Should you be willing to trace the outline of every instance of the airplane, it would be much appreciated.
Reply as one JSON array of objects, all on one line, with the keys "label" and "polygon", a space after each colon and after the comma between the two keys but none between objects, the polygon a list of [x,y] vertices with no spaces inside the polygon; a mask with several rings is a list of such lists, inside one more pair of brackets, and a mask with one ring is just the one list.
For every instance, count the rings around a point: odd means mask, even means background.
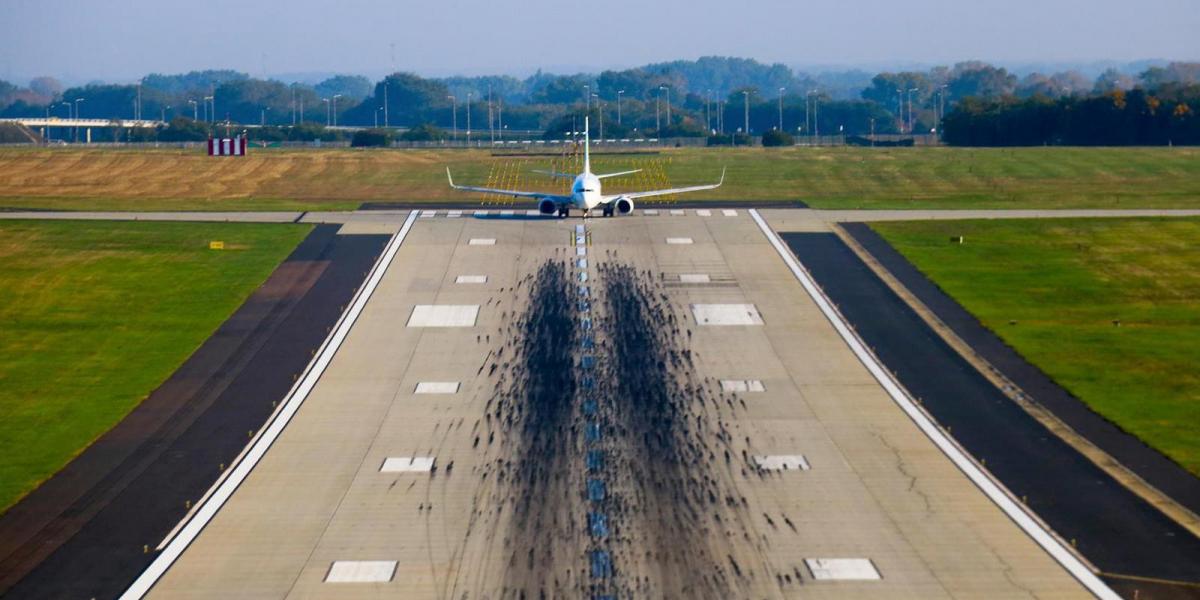
[{"label": "airplane", "polygon": [[583,172],[577,175],[544,171],[534,171],[559,178],[575,178],[569,195],[558,195],[539,192],[512,190],[460,185],[454,183],[448,166],[446,170],[450,187],[456,190],[487,193],[515,197],[539,198],[538,210],[542,214],[556,214],[564,218],[568,217],[572,206],[582,211],[586,218],[594,208],[600,207],[604,217],[611,217],[615,214],[631,214],[634,209],[634,200],[648,197],[691,192],[719,188],[722,184],[726,173],[723,168],[720,180],[715,184],[632,192],[606,196],[601,193],[601,179],[635,173],[642,169],[603,174],[592,174],[590,167],[590,138],[588,134],[589,120],[585,116],[585,147]]}]

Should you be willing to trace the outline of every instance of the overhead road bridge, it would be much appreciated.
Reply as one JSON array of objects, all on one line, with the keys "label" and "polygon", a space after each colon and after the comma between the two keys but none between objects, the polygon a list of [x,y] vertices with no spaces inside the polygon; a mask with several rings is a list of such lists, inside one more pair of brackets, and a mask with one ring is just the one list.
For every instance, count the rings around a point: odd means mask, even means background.
[{"label": "overhead road bridge", "polygon": [[[43,138],[49,140],[49,128],[72,128],[77,132],[82,128],[86,143],[91,143],[91,133],[93,128],[113,128],[117,129],[154,128],[165,125],[164,121],[157,120],[117,119],[95,119],[44,117],[36,117],[32,118],[8,118],[0,119],[0,123],[16,123],[32,129],[36,129]],[[78,142],[78,135],[74,136]]]}]

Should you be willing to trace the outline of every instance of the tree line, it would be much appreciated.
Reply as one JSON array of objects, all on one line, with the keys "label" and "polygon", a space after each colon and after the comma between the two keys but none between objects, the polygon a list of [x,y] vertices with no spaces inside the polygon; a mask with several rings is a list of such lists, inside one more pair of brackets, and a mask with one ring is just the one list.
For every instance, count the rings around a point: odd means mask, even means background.
[{"label": "tree line", "polygon": [[[95,83],[67,88],[50,78],[40,78],[23,87],[0,81],[0,116],[76,116],[111,119],[161,119],[181,128],[183,122],[255,124],[298,129],[308,136],[321,125],[415,127],[428,124],[465,139],[469,126],[472,139],[511,138],[513,130],[534,131],[553,139],[581,129],[584,115],[591,115],[592,135],[610,138],[761,134],[777,129],[792,136],[826,135],[929,134],[944,128],[945,140],[958,144],[1075,143],[1112,143],[1075,140],[1166,139],[1174,143],[1191,143],[1186,132],[1195,109],[1185,90],[1189,84],[1200,83],[1200,63],[1180,63],[1152,66],[1135,75],[1111,69],[1092,80],[1075,71],[1019,76],[1000,67],[974,61],[920,71],[808,75],[781,65],[734,58],[706,57],[693,61],[664,62],[631,69],[563,75],[538,72],[523,79],[506,76],[427,78],[409,73],[394,73],[375,83],[362,76],[335,76],[314,85],[257,79],[235,71],[213,70],[174,75],[151,74],[132,85]],[[1125,118],[1112,131],[1140,128],[1137,134],[1086,136],[1079,132],[1103,112],[1096,108],[1118,91],[1135,108],[1165,101],[1185,114],[1164,116],[1157,108],[1144,110],[1149,118]],[[1046,134],[1047,122],[1060,123]]]}]

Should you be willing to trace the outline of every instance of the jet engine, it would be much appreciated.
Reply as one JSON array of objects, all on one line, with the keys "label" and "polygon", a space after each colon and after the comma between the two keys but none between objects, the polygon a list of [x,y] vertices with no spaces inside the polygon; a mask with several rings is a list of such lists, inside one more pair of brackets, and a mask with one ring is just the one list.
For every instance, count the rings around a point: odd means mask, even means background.
[{"label": "jet engine", "polygon": [[625,197],[620,197],[614,201],[615,208],[617,213],[624,215],[632,213],[634,209],[634,203],[632,199]]},{"label": "jet engine", "polygon": [[558,210],[558,204],[553,200],[548,198],[544,198],[539,202],[538,209],[540,213],[546,215],[555,214]]}]

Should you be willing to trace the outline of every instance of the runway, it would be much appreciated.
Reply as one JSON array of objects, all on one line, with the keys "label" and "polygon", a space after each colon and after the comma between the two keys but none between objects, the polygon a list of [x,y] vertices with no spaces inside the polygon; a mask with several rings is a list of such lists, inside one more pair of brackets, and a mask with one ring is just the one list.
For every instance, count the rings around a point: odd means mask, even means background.
[{"label": "runway", "polygon": [[[746,210],[714,210],[608,219],[470,218],[445,214],[413,217],[400,243],[315,384],[260,459],[186,547],[147,586],[150,598],[305,597],[518,598],[544,594],[574,597],[1089,597],[1089,591],[991,499],[915,424],[850,348]],[[346,226],[376,232],[401,230],[407,213],[379,213]],[[769,211],[767,223],[786,230],[789,211]]]}]

